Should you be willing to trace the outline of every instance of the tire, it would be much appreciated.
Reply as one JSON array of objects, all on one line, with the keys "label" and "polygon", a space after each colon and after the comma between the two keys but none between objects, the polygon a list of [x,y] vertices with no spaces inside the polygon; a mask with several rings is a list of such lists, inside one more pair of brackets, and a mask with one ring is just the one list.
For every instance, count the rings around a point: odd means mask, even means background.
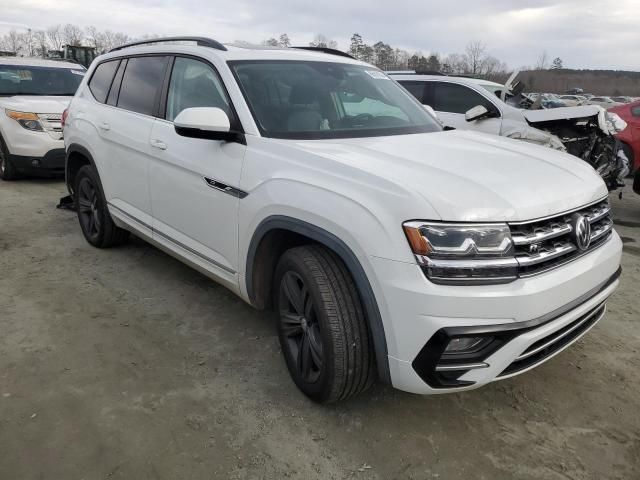
[{"label": "tire", "polygon": [[9,153],[4,140],[0,136],[0,179],[7,181],[15,180],[19,177],[18,173],[15,168],[9,157]]},{"label": "tire", "polygon": [[635,162],[634,155],[632,148],[627,144],[623,142],[620,142],[621,147],[626,156],[629,161],[629,173],[628,177],[633,177],[634,173],[634,166]]},{"label": "tire", "polygon": [[634,177],[633,188],[634,192],[640,195],[640,169],[638,170],[637,170]]},{"label": "tire", "polygon": [[98,248],[107,248],[124,243],[129,236],[129,232],[116,226],[113,221],[108,211],[106,202],[97,173],[91,165],[85,165],[78,172],[75,179],[74,194],[75,206],[83,235],[90,244]]},{"label": "tire", "polygon": [[274,277],[274,301],[278,314],[278,335],[285,360],[291,376],[300,390],[314,401],[325,404],[344,400],[362,392],[371,386],[376,378],[375,359],[367,323],[355,284],[345,265],[333,252],[319,245],[307,245],[287,250],[279,260]]}]

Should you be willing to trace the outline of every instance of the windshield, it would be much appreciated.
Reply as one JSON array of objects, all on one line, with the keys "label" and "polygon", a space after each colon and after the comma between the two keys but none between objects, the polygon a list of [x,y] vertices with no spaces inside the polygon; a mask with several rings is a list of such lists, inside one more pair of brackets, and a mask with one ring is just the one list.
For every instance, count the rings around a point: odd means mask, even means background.
[{"label": "windshield", "polygon": [[84,75],[85,71],[81,69],[46,67],[19,65],[0,65],[0,96],[27,95],[43,95],[66,96],[73,96]]},{"label": "windshield", "polygon": [[300,61],[235,61],[229,63],[248,103],[257,124],[263,136],[290,139],[311,139],[344,138],[431,132],[440,131],[441,127],[411,95],[386,75],[373,67],[339,63]]}]

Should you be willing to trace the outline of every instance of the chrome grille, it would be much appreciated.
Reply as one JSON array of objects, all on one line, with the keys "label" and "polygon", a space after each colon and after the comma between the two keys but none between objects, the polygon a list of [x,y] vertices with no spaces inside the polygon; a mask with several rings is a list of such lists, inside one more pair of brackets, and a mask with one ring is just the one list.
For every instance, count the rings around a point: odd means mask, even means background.
[{"label": "chrome grille", "polygon": [[[515,257],[519,265],[519,277],[526,277],[544,272],[573,260],[599,247],[610,237],[613,227],[609,202],[605,199],[589,206],[557,216],[541,220],[513,223],[509,225],[515,250]],[[589,247],[581,250],[576,243],[573,224],[577,214],[584,216],[590,224],[591,233]]]},{"label": "chrome grille", "polygon": [[57,140],[62,139],[63,134],[62,131],[61,121],[62,115],[60,114],[38,114],[38,117],[43,128],[51,137]]}]

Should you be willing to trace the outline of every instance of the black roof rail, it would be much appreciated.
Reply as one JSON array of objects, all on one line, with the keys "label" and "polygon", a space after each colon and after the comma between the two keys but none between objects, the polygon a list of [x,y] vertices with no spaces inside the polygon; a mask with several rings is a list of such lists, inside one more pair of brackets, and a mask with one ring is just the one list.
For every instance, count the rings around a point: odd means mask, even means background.
[{"label": "black roof rail", "polygon": [[425,75],[444,76],[448,76],[447,74],[437,70],[426,70],[416,69],[415,74],[418,75]]},{"label": "black roof rail", "polygon": [[222,44],[216,40],[204,37],[184,36],[186,37],[161,37],[127,43],[111,49],[108,53],[131,47],[166,42],[189,41],[194,42],[199,46],[203,46],[223,51],[227,51],[227,48]]},{"label": "black roof rail", "polygon": [[290,48],[292,48],[320,52],[333,55],[336,55],[353,59],[356,58],[347,53],[340,50],[326,47],[301,46],[294,46]]}]

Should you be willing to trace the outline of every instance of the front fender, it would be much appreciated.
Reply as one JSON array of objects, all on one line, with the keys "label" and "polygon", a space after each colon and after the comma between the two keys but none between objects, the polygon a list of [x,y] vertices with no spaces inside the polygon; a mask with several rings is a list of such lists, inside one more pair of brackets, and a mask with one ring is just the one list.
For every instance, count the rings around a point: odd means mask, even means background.
[{"label": "front fender", "polygon": [[241,288],[245,288],[248,298],[252,299],[254,295],[253,288],[253,267],[257,250],[262,239],[272,230],[287,230],[307,237],[329,248],[339,256],[350,272],[355,283],[366,314],[375,350],[378,373],[382,381],[390,384],[390,376],[388,358],[387,337],[381,310],[388,313],[380,288],[372,272],[372,267],[363,252],[359,252],[360,256],[343,240],[335,234],[316,225],[297,218],[283,215],[272,215],[263,219],[256,228],[249,243],[246,258],[245,281]]}]

